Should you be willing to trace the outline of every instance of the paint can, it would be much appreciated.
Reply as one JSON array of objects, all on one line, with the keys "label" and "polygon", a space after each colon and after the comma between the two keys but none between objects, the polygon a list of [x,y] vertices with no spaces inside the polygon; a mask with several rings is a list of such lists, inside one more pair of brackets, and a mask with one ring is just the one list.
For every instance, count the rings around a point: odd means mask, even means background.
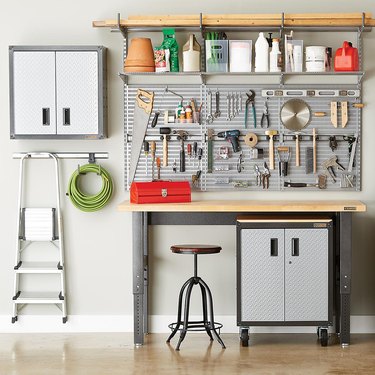
[{"label": "paint can", "polygon": [[307,47],[306,48],[306,71],[309,72],[324,72],[325,70],[325,65],[326,47],[324,46],[309,46]]}]

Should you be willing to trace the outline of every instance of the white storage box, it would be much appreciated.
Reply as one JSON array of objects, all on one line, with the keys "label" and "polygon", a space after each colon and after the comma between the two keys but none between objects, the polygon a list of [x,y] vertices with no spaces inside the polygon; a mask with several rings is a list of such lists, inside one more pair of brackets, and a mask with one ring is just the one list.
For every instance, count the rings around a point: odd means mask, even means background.
[{"label": "white storage box", "polygon": [[252,40],[229,40],[229,50],[230,72],[251,72],[252,68]]}]

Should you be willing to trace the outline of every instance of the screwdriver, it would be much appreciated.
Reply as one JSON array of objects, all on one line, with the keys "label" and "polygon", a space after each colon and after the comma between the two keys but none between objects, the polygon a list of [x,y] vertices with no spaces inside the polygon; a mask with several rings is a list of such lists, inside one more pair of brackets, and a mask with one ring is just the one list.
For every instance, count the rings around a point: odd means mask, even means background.
[{"label": "screwdriver", "polygon": [[198,167],[199,165],[199,164],[202,158],[203,153],[203,149],[201,148],[199,148],[198,151]]},{"label": "screwdriver", "polygon": [[189,158],[189,166],[190,164],[190,163],[192,155],[192,146],[193,145],[189,144],[187,146],[187,154]]},{"label": "screwdriver", "polygon": [[154,141],[149,142],[151,143],[150,147],[152,160],[152,180],[154,180],[154,168],[155,162],[156,146],[156,142]]},{"label": "screwdriver", "polygon": [[[195,141],[193,144],[193,154],[194,160],[195,158],[196,159],[198,155],[197,156],[198,147],[198,143]],[[195,160],[194,161],[194,166],[195,164]]]},{"label": "screwdriver", "polygon": [[160,157],[158,157],[156,158],[157,170],[157,179],[160,180],[160,173],[161,165],[161,161]]},{"label": "screwdriver", "polygon": [[148,141],[144,141],[143,145],[144,147],[144,152],[146,159],[146,174],[148,177],[148,163],[149,147],[149,143]]}]

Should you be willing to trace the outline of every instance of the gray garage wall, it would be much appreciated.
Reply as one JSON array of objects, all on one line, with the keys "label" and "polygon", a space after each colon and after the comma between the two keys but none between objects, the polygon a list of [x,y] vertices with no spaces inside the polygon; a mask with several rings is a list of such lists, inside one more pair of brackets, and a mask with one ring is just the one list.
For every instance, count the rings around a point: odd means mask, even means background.
[{"label": "gray garage wall", "polygon": [[[116,186],[112,202],[98,213],[84,213],[76,210],[65,196],[63,197],[69,313],[73,315],[132,315],[131,252],[131,215],[116,211],[117,204],[129,198],[123,187],[123,135],[122,82],[117,75],[122,66],[122,41],[119,33],[110,33],[108,29],[95,29],[91,27],[91,21],[112,18],[120,11],[124,18],[130,14],[216,13],[341,12],[372,12],[375,16],[375,3],[370,0],[346,1],[324,0],[305,2],[270,0],[265,2],[241,1],[227,3],[210,0],[202,2],[160,1],[145,0],[141,2],[112,0],[92,2],[88,0],[55,2],[36,0],[30,2],[4,1],[1,6],[0,41],[0,157],[1,172],[0,195],[2,200],[0,214],[0,316],[10,316],[12,312],[13,274],[15,244],[18,171],[18,161],[12,159],[13,152],[38,150],[59,151],[109,151],[110,159],[102,162],[112,175]],[[102,141],[9,141],[8,45],[24,45],[55,44],[94,44],[108,47],[109,138]],[[374,273],[375,213],[374,139],[375,65],[374,32],[364,34],[365,68],[364,96],[362,153],[363,167],[363,191],[356,193],[338,192],[260,192],[248,194],[244,192],[218,193],[194,193],[193,199],[358,199],[368,204],[367,213],[354,215],[352,315],[375,315]],[[201,259],[201,272],[210,284],[216,297],[216,313],[220,315],[235,315],[235,229],[227,227],[193,227],[156,227],[151,229],[151,281],[153,288],[150,298],[152,315],[174,315],[178,288],[191,272],[186,259],[170,253],[169,246],[174,243],[195,241],[221,244],[224,250],[221,254]],[[49,184],[51,169],[36,161],[27,176],[28,183],[35,185],[28,197],[36,205],[52,205],[53,197]],[[72,172],[77,165],[77,161],[62,161],[61,172],[64,189]]]}]

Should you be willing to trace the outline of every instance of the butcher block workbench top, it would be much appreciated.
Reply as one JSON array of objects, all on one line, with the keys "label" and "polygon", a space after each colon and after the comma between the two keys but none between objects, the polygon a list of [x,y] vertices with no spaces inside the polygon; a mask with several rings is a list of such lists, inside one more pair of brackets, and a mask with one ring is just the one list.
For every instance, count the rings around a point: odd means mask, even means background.
[{"label": "butcher block workbench top", "polygon": [[366,205],[360,201],[356,200],[315,200],[313,201],[303,200],[288,201],[282,200],[202,200],[200,201],[193,201],[189,203],[169,203],[147,204],[133,204],[128,201],[121,202],[118,207],[118,211],[131,212],[349,212],[366,212]]}]

